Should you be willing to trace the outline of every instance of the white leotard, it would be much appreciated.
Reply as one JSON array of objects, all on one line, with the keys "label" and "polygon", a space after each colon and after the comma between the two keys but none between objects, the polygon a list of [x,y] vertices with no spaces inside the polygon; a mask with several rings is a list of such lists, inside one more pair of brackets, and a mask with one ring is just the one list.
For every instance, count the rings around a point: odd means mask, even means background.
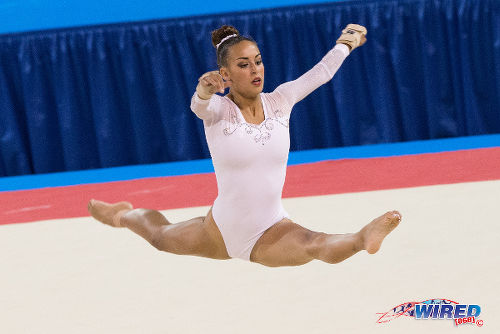
[{"label": "white leotard", "polygon": [[260,96],[264,110],[265,120],[259,125],[247,123],[236,104],[229,99],[215,94],[208,100],[201,100],[195,92],[191,102],[191,109],[204,123],[205,132],[215,171],[218,188],[218,195],[212,207],[212,214],[224,240],[228,253],[231,257],[249,260],[252,248],[263,233],[274,224],[288,216],[281,203],[281,198],[285,177],[290,143],[289,134],[289,118],[293,106],[317,88],[331,79],[349,53],[348,47],[342,44],[338,44],[326,54],[320,62],[298,79],[282,84],[271,93],[261,93]]}]

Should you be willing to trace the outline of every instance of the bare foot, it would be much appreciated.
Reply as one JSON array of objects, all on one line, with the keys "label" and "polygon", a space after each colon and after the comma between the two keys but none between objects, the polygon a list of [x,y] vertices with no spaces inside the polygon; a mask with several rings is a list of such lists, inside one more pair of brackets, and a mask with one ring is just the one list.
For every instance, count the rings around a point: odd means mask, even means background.
[{"label": "bare foot", "polygon": [[132,203],[126,202],[120,202],[112,204],[97,200],[91,199],[88,204],[88,210],[91,215],[97,220],[105,224],[115,227],[122,227],[120,224],[119,219],[124,213],[129,211],[133,209]]},{"label": "bare foot", "polygon": [[367,225],[360,231],[363,239],[364,248],[369,254],[373,254],[377,252],[381,245],[383,240],[391,231],[397,227],[401,220],[402,216],[398,211],[390,211],[379,217],[375,219]]}]

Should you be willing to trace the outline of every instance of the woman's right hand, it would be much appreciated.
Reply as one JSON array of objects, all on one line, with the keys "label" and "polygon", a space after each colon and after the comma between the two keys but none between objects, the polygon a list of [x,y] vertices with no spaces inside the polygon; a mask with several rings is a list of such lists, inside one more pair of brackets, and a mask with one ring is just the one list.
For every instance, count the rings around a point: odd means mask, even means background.
[{"label": "woman's right hand", "polygon": [[196,88],[196,92],[201,99],[210,99],[213,94],[217,92],[224,93],[225,88],[230,87],[231,84],[230,81],[224,81],[222,77],[218,71],[211,71],[204,74],[199,78],[199,82]]}]

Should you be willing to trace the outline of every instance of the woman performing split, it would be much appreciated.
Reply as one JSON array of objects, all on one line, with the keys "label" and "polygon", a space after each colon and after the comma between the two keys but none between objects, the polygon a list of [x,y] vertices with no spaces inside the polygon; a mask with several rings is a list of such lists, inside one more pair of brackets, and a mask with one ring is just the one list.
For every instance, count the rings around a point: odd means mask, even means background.
[{"label": "woman performing split", "polygon": [[[292,107],[317,88],[331,79],[349,53],[366,42],[366,28],[351,23],[343,31],[334,48],[327,53],[319,63],[296,80],[282,84],[271,93],[262,93],[264,81],[264,67],[258,46],[252,38],[241,36],[233,26],[223,26],[212,33],[212,43],[216,48],[219,71],[208,72],[201,76],[191,102],[191,109],[203,122],[217,180],[218,195],[206,217],[200,217],[174,224],[170,222],[158,211],[143,209],[135,209],[128,201],[110,204],[92,199],[88,205],[89,211],[94,218],[105,224],[116,227],[125,227],[138,234],[159,250],[177,254],[201,256],[216,259],[240,258],[272,267],[301,265],[316,259],[329,263],[338,263],[365,249],[370,254],[377,252],[383,240],[400,222],[402,216],[396,211],[388,212],[372,221],[356,233],[344,234],[330,234],[308,230],[289,219],[281,201],[289,149],[289,120]],[[223,93],[229,87],[229,94],[220,97],[216,92]]]}]

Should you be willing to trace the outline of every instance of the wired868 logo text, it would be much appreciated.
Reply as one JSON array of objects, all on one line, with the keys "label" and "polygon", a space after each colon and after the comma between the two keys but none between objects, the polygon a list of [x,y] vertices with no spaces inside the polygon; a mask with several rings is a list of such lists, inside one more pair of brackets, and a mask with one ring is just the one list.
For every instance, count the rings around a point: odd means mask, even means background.
[{"label": "wired868 logo text", "polygon": [[409,302],[403,303],[394,307],[387,312],[377,313],[380,317],[378,318],[377,323],[384,323],[389,322],[401,316],[407,317],[411,317],[417,320],[453,320],[454,326],[467,325],[475,325],[478,327],[483,327],[483,320],[479,319],[478,318],[481,312],[481,306],[474,304],[463,304],[447,299],[429,299],[421,302]]}]

